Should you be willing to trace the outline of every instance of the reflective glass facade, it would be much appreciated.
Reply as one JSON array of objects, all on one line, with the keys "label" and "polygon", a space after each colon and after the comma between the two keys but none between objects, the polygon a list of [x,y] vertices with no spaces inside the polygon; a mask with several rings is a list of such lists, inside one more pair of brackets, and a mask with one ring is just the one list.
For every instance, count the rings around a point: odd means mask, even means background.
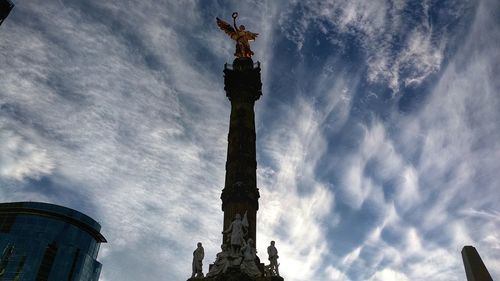
[{"label": "reflective glass facade", "polygon": [[0,26],[2,23],[9,14],[12,9],[13,9],[14,5],[10,0],[0,0]]},{"label": "reflective glass facade", "polygon": [[64,207],[51,204],[34,202],[0,203],[0,281],[67,281],[98,281],[102,265],[96,260],[100,244],[107,241],[100,233],[100,225],[91,218],[77,211]]}]

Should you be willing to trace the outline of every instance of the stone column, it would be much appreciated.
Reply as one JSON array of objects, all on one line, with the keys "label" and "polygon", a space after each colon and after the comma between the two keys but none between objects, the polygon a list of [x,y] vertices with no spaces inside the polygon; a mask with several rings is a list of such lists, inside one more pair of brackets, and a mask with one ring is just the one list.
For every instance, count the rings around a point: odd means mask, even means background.
[{"label": "stone column", "polygon": [[[231,68],[226,64],[224,71],[224,80],[226,95],[231,103],[231,110],[228,139],[225,185],[221,196],[224,215],[224,230],[228,228],[237,213],[243,217],[246,212],[249,224],[249,232],[248,237],[256,241],[256,221],[259,193],[256,182],[256,143],[254,104],[261,94],[260,64],[255,65],[250,58],[236,58]],[[227,235],[223,236],[223,242],[227,240]]]}]

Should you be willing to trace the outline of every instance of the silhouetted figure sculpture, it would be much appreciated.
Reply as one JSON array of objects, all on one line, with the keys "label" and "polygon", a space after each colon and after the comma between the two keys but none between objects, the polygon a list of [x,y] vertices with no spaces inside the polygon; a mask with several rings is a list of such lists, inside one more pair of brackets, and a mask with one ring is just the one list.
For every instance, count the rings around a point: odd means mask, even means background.
[{"label": "silhouetted figure sculpture", "polygon": [[197,249],[195,249],[193,253],[192,270],[192,274],[191,278],[201,278],[204,276],[202,270],[202,266],[203,266],[202,262],[204,258],[204,249],[201,242],[197,242]]},{"label": "silhouetted figure sculpture", "polygon": [[275,245],[275,241],[271,241],[270,244],[270,246],[268,246],[267,251],[269,256],[270,266],[271,275],[275,276],[279,276],[279,268],[278,270],[279,265],[277,261],[278,257],[279,258],[277,249],[276,249]]}]

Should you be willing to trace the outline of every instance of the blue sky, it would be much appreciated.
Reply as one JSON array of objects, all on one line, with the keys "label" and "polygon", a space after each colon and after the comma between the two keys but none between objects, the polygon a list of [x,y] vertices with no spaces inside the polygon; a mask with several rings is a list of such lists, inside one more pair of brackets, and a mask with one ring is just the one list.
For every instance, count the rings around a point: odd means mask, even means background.
[{"label": "blue sky", "polygon": [[200,240],[206,249],[205,272],[220,246],[222,225],[220,193],[223,186],[230,106],[223,89],[223,64],[233,60],[234,44],[215,24],[215,16],[228,20],[234,10],[240,12],[239,22],[260,35],[251,46],[262,66],[263,95],[256,105],[258,184],[261,194],[257,231],[259,257],[267,261],[265,247],[274,239],[280,254],[280,272],[288,281],[351,280],[466,280],[459,250],[470,243],[478,249],[494,279],[500,279],[500,122],[500,2],[495,0],[415,1],[406,0],[268,1],[73,1],[69,0],[19,1],[0,29],[0,201],[44,201],[74,208],[98,219],[109,242],[101,247],[99,259],[104,265],[100,280],[182,280],[190,276],[192,252]]}]

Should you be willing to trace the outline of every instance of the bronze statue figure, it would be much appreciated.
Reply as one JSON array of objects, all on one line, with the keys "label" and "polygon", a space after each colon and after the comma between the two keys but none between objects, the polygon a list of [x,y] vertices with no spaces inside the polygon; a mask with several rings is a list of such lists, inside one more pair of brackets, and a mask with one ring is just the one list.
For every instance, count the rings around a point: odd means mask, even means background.
[{"label": "bronze statue figure", "polygon": [[236,19],[239,13],[235,12],[232,15],[234,28],[228,23],[216,17],[218,27],[227,34],[234,40],[236,41],[236,50],[234,54],[237,58],[250,58],[254,53],[251,51],[249,41],[253,41],[257,37],[258,33],[254,33],[246,30],[244,25],[240,25],[238,29],[236,23]]}]

